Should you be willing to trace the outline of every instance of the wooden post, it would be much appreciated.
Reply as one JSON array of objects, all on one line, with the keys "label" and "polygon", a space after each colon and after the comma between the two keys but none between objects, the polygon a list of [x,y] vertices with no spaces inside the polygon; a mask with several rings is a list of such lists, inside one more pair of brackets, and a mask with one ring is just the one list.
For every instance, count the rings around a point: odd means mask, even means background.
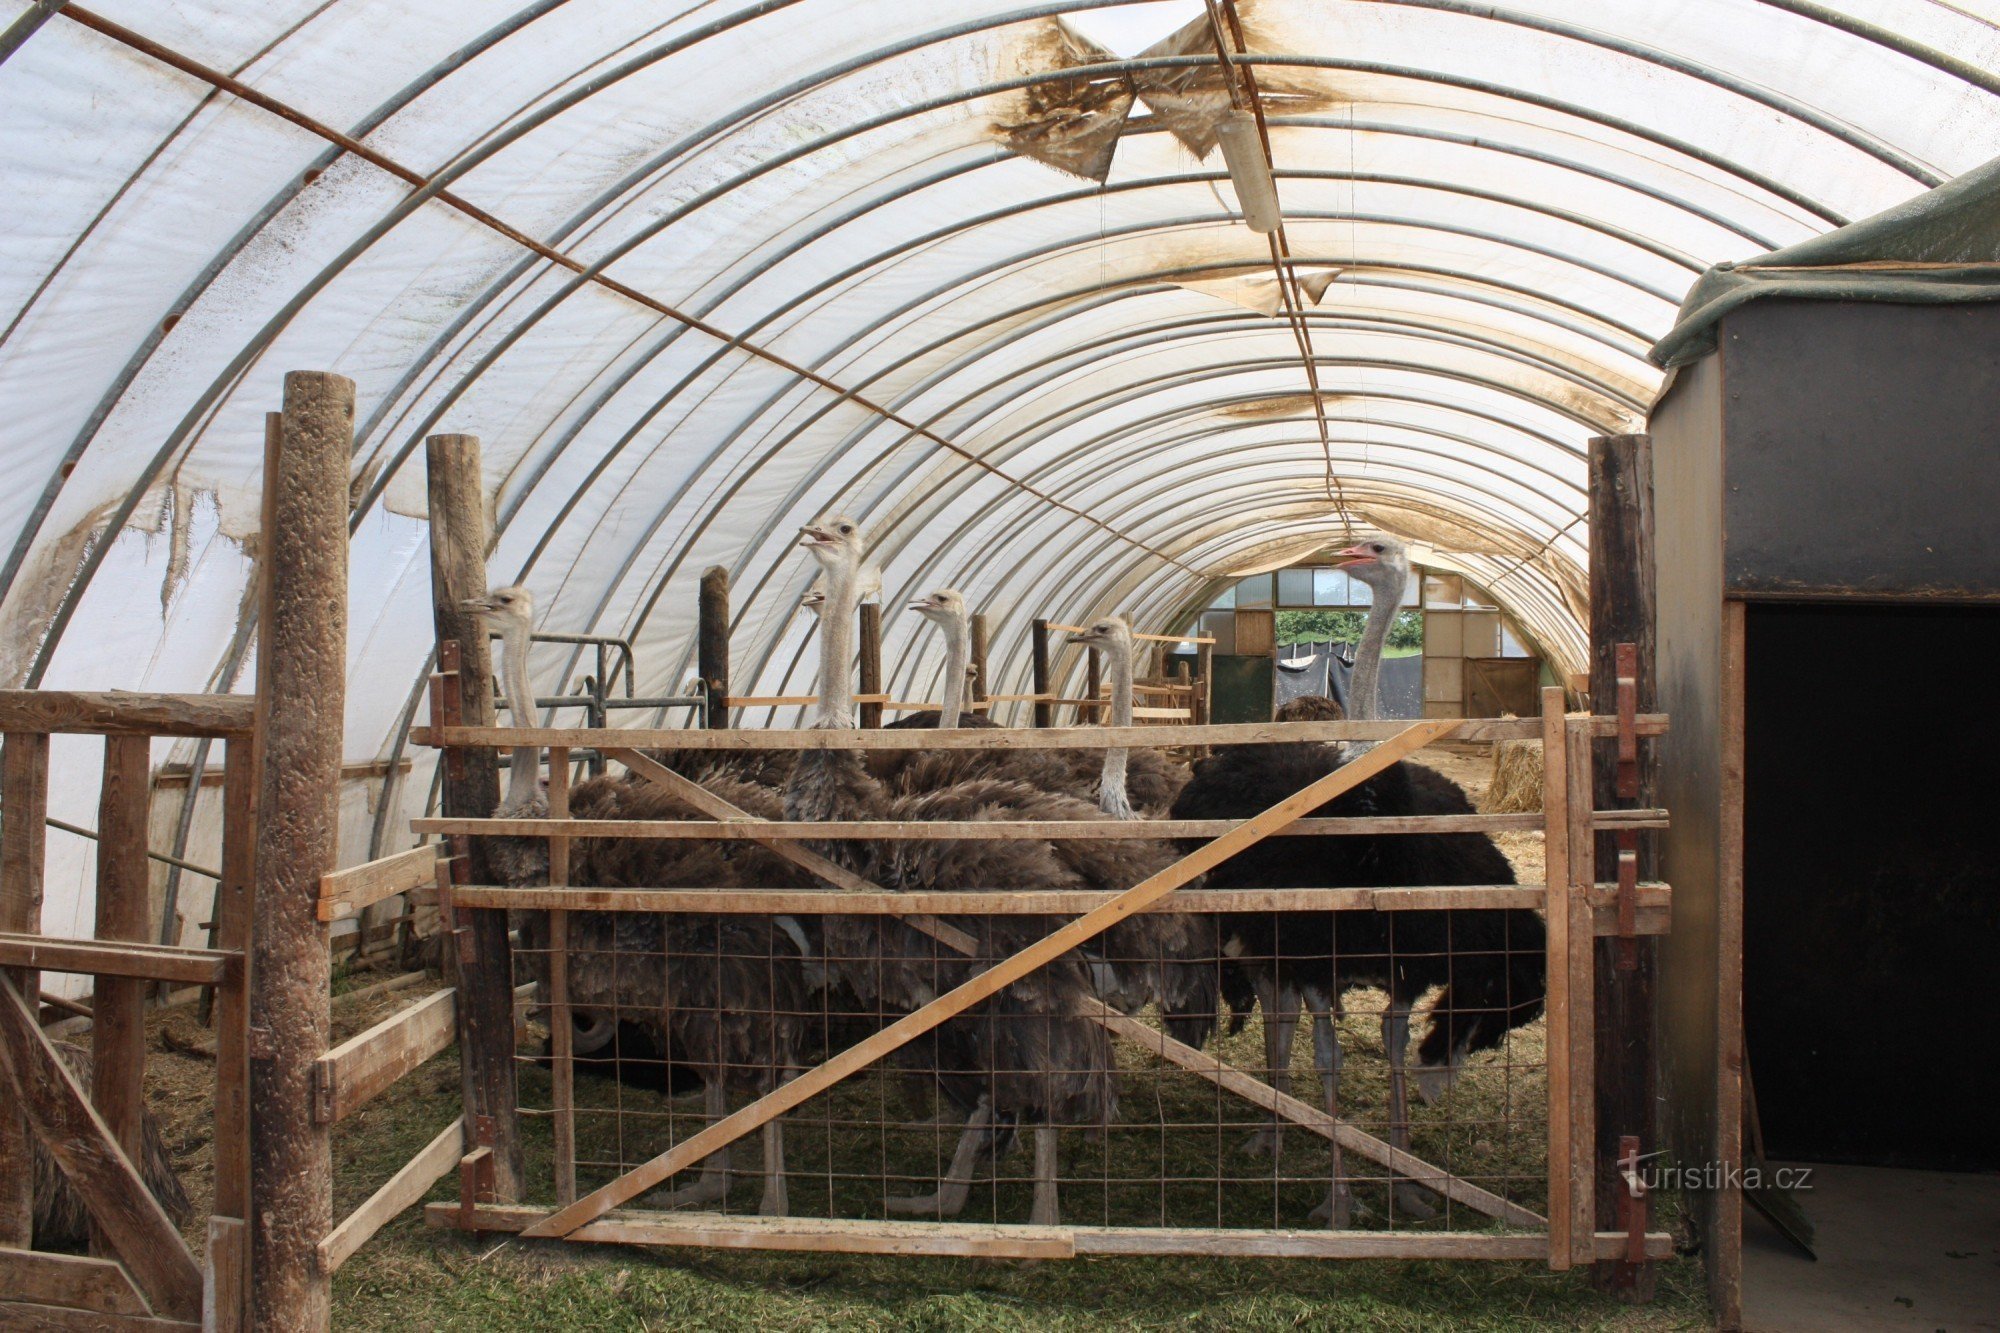
[{"label": "wooden post", "polygon": [[1046,618],[1036,618],[1032,625],[1032,691],[1037,697],[1032,706],[1032,726],[1039,728],[1051,727],[1053,720],[1053,707],[1044,697],[1050,692],[1049,623]]},{"label": "wooden post", "polygon": [[[101,941],[149,941],[150,871],[147,850],[150,785],[150,737],[116,735],[106,737],[98,816],[97,869],[94,937]],[[129,1159],[143,1161],[146,981],[101,975],[94,979],[92,1102]],[[115,1258],[100,1229],[92,1227],[94,1251]]]},{"label": "wooden post", "polygon": [[[881,606],[877,603],[862,603],[858,609],[859,631],[859,693],[866,695],[879,694],[882,690]],[[878,729],[882,726],[884,708],[880,702],[870,703],[863,702],[858,707],[858,723],[861,728]]]},{"label": "wooden post", "polygon": [[1091,647],[1087,649],[1087,678],[1086,695],[1092,702],[1080,711],[1080,719],[1097,724],[1106,720],[1097,702],[1102,686],[1102,664],[1099,649]]},{"label": "wooden post", "polygon": [[216,1330],[248,1328],[249,1243],[246,1224],[253,1213],[249,1110],[251,1070],[249,1048],[249,955],[254,914],[257,772],[252,740],[230,740],[224,757],[222,882],[217,887],[212,914],[218,922],[213,947],[243,953],[237,977],[216,989],[216,1098],[214,1110],[214,1207],[210,1225],[204,1312]]},{"label": "wooden post", "polygon": [[326,928],[316,919],[320,880],[336,860],[346,656],[349,478],[354,418],[354,384],[324,371],[286,374],[283,413],[277,432],[267,432],[256,714],[257,794],[251,1019],[252,1184],[257,1209],[252,1228],[252,1323],[259,1329],[324,1330],[330,1323],[330,1287],[317,1262],[317,1243],[332,1227],[330,1126],[314,1119],[314,1070],[329,1036],[330,963]]},{"label": "wooden post", "polygon": [[[0,932],[40,934],[42,912],[49,740],[46,733],[8,733],[0,750]],[[9,1095],[0,1110],[0,1246],[26,1248],[31,1244],[33,1208],[33,1135],[22,1107]],[[39,994],[39,973],[28,969],[0,970],[25,997]]]},{"label": "wooden post", "polygon": [[710,728],[726,728],[730,725],[727,701],[729,682],[729,573],[723,566],[712,566],[704,572],[699,585],[698,609],[697,671],[706,693],[705,725]]},{"label": "wooden post", "polygon": [[[559,909],[548,912],[547,957],[554,1155],[557,1202],[564,1207],[576,1199],[573,1039],[568,977],[569,912]],[[569,815],[569,753],[565,747],[550,747],[548,758],[547,806],[550,819],[565,819]],[[548,838],[548,882],[553,886],[567,886],[570,881],[570,839],[559,835]]]},{"label": "wooden post", "polygon": [[1198,682],[1197,703],[1195,709],[1195,722],[1204,725],[1209,724],[1212,717],[1212,681],[1214,645],[1206,642],[1197,645],[1197,666]]},{"label": "wooden post", "polygon": [[1541,691],[1544,776],[1543,792],[1546,944],[1545,1051],[1548,1132],[1547,1141],[1549,1264],[1554,1271],[1566,1271],[1571,1265],[1572,1194],[1579,1186],[1571,1176],[1572,1136],[1579,1131],[1570,1119],[1570,1061],[1569,914],[1565,909],[1569,880],[1568,836],[1571,825],[1567,808],[1568,772],[1564,690],[1548,686]]},{"label": "wooden post", "polygon": [[[479,440],[471,435],[433,435],[426,439],[431,542],[434,625],[443,669],[446,643],[456,642],[457,673],[452,679],[455,704],[467,725],[491,725],[494,716],[490,634],[477,615],[463,610],[463,602],[487,592],[486,555],[489,539]],[[469,908],[458,913],[465,948],[479,965],[458,970],[459,1024],[466,1152],[483,1145],[493,1147],[496,1191],[504,1202],[520,1199],[523,1175],[514,1054],[512,955],[505,912]],[[460,816],[488,817],[499,803],[497,756],[492,749],[474,747],[449,753],[440,792],[441,809]],[[463,871],[463,882],[492,883],[482,839],[467,839],[465,860],[453,862],[454,877]]]},{"label": "wooden post", "polygon": [[970,617],[971,643],[970,648],[971,686],[970,697],[975,702],[983,702],[988,698],[990,687],[988,672],[988,622],[984,613],[975,613]]},{"label": "wooden post", "polygon": [[[1649,712],[1656,706],[1656,635],[1655,556],[1650,437],[1642,434],[1600,437],[1590,440],[1589,476],[1590,496],[1591,698],[1594,713],[1607,714],[1617,710],[1616,645],[1625,641],[1638,645],[1638,711]],[[1637,1135],[1642,1156],[1657,1148],[1655,1006],[1658,945],[1644,935],[1624,946],[1629,967],[1619,966],[1619,939],[1598,938],[1595,985],[1596,1141],[1596,1209],[1599,1219],[1617,1218],[1623,1185],[1617,1164],[1622,1136]],[[1656,745],[1641,743],[1638,752],[1638,793],[1622,799],[1616,793],[1616,740],[1598,740],[1593,769],[1597,808],[1652,805],[1657,797]],[[1654,1268],[1621,1260],[1601,1260],[1593,1266],[1596,1284],[1640,1302],[1652,1298]],[[1621,840],[1636,850],[1638,879],[1658,879],[1657,839],[1632,832],[1596,835],[1598,866],[1617,867]]]}]

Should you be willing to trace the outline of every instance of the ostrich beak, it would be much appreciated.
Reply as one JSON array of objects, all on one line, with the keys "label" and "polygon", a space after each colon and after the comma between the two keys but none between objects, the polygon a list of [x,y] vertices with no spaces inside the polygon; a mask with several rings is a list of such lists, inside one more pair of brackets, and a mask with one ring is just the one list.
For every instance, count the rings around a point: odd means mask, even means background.
[{"label": "ostrich beak", "polygon": [[462,610],[478,613],[491,613],[495,608],[490,598],[474,598],[463,600],[460,605]]},{"label": "ostrich beak", "polygon": [[834,535],[827,529],[814,525],[805,525],[800,530],[802,535],[801,546],[812,547],[834,544]]},{"label": "ostrich beak", "polygon": [[1340,559],[1339,567],[1376,561],[1378,557],[1363,544],[1357,544],[1336,554]]}]

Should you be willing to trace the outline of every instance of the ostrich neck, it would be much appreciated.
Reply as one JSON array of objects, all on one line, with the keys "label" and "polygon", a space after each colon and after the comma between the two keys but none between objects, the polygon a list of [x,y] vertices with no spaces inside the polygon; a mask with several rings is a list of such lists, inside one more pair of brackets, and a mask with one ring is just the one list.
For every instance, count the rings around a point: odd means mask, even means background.
[{"label": "ostrich neck", "polygon": [[[524,626],[510,626],[503,635],[502,686],[508,699],[510,726],[529,727],[535,724],[536,710],[528,672],[530,630]],[[528,808],[539,795],[540,752],[538,747],[517,747],[511,750],[506,808],[519,811]]]},{"label": "ostrich neck", "polygon": [[947,623],[945,673],[940,700],[939,728],[943,729],[956,728],[960,722],[966,685],[967,670],[970,659],[970,620],[955,616]]},{"label": "ostrich neck", "polygon": [[[1126,647],[1115,647],[1107,651],[1110,671],[1110,724],[1115,727],[1134,726],[1134,669],[1131,650]],[[1100,790],[1099,809],[1117,818],[1136,818],[1129,800],[1127,779],[1129,750],[1124,747],[1104,751]]]},{"label": "ostrich neck", "polygon": [[1388,586],[1375,589],[1363,636],[1358,647],[1352,682],[1350,716],[1358,720],[1373,720],[1381,717],[1380,673],[1383,654],[1390,629],[1400,610],[1407,579],[1407,575]]},{"label": "ostrich neck", "polygon": [[854,573],[829,571],[821,621],[822,649],[820,668],[818,725],[827,727],[852,728],[856,724],[851,669],[854,653],[855,618],[859,599],[858,581]]}]

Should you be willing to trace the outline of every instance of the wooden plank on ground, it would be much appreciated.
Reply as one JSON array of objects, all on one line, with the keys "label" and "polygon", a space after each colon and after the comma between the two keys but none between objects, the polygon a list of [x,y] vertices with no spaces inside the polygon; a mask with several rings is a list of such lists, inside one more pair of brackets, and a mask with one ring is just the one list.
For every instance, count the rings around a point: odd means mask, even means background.
[{"label": "wooden plank on ground", "polygon": [[387,857],[323,875],[317,912],[319,921],[332,921],[357,912],[395,895],[434,885],[438,847],[429,844]]},{"label": "wooden plank on ground", "polygon": [[323,1123],[336,1123],[450,1046],[456,1038],[456,990],[449,988],[433,993],[360,1033],[318,1058],[314,1076],[316,1116]]},{"label": "wooden plank on ground", "polygon": [[111,1243],[154,1310],[175,1317],[194,1317],[200,1312],[202,1273],[180,1236],[36,1020],[36,1016],[11,982],[0,976],[0,1061],[40,1140],[77,1191],[93,1221]]},{"label": "wooden plank on ground", "polygon": [[1062,954],[1088,940],[1306,813],[1356,786],[1456,727],[1456,721],[1436,720],[1411,724],[1399,735],[1314,782],[1152,876],[809,1071],[756,1100],[531,1228],[528,1236],[560,1236],[645,1191],[702,1158],[841,1081]]},{"label": "wooden plank on ground", "polygon": [[[0,931],[19,936],[37,936],[41,928],[45,858],[49,738],[45,733],[8,733],[0,747]],[[0,1246],[27,1248],[32,1240],[33,1196],[32,1139],[26,1115],[10,1098],[0,1108]],[[22,995],[40,995],[39,972],[20,966],[7,972]]]},{"label": "wooden plank on ground", "polygon": [[0,1302],[62,1305],[109,1314],[149,1314],[148,1307],[121,1263],[109,1259],[40,1252],[23,1248],[0,1252]]},{"label": "wooden plank on ground", "polygon": [[[455,726],[412,728],[412,744],[509,748],[520,746],[615,747],[676,750],[735,750],[754,749],[879,751],[1149,748],[1314,741],[1383,741],[1398,736],[1402,721],[1347,721],[1213,724],[1199,726],[1066,727],[1041,729],[983,728],[896,730],[804,729],[707,730],[620,728],[530,728]],[[1462,719],[1451,739],[1462,742],[1541,738],[1540,723],[1533,719]],[[1638,737],[1666,736],[1669,718],[1663,714],[1640,714],[1635,721]],[[1616,717],[1590,718],[1594,736],[1616,736]]]},{"label": "wooden plank on ground", "polygon": [[[878,1253],[965,1254],[989,1257],[1060,1258],[1091,1254],[1195,1255],[1319,1258],[1411,1258],[1515,1260],[1539,1258],[1546,1250],[1546,1237],[1538,1233],[1120,1227],[775,1218],[680,1212],[622,1211],[615,1217],[589,1223],[569,1234],[572,1240],[602,1243]],[[483,1204],[463,1213],[457,1203],[433,1203],[425,1211],[429,1226],[518,1234],[550,1215],[547,1208]],[[1650,1257],[1672,1256],[1672,1235],[1656,1231],[1645,1238]],[[1594,1240],[1599,1253],[1622,1253],[1623,1233],[1600,1233]]]},{"label": "wooden plank on ground", "polygon": [[421,1201],[435,1183],[453,1171],[460,1161],[463,1130],[461,1120],[455,1120],[318,1244],[318,1261],[323,1272],[330,1276],[384,1226],[396,1216]]},{"label": "wooden plank on ground", "polygon": [[0,731],[199,737],[248,736],[254,723],[254,695],[164,694],[123,691],[94,692],[0,689]]},{"label": "wooden plank on ground", "polygon": [[188,985],[212,984],[221,980],[231,956],[222,951],[130,943],[104,943],[34,935],[0,934],[0,966],[164,981]]}]

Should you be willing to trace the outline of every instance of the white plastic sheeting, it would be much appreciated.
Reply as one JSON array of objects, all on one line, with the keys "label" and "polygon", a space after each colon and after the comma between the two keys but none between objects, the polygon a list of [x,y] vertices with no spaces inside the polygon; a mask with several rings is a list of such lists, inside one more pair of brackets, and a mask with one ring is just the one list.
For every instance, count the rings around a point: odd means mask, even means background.
[{"label": "white plastic sheeting", "polygon": [[[356,763],[400,755],[429,656],[421,438],[439,429],[481,436],[499,533],[493,576],[532,584],[552,629],[631,636],[643,694],[675,692],[690,674],[695,581],[718,562],[733,574],[737,689],[800,690],[811,671],[795,526],[838,508],[880,534],[890,688],[907,698],[935,688],[936,644],[899,606],[914,592],[955,584],[990,615],[999,689],[1023,689],[1028,620],[1122,610],[1156,628],[1205,603],[1224,576],[1316,549],[1349,524],[1397,531],[1494,592],[1561,664],[1580,663],[1585,439],[1638,426],[1659,378],[1644,356],[1703,267],[1802,239],[1948,180],[2000,151],[2000,31],[1967,7],[1902,0],[1600,0],[1597,4],[1240,0],[1248,63],[1263,83],[1291,253],[1318,299],[1307,315],[1326,399],[1336,506],[1294,338],[1278,314],[1265,242],[1241,224],[1219,155],[1190,150],[1185,115],[1217,100],[1212,48],[1183,34],[1201,3],[1031,5],[1018,0],[406,3],[383,0],[92,0],[90,10],[358,139],[544,243],[920,422],[996,470],[570,272],[302,128],[56,11],[0,0],[12,47],[0,69],[0,166],[8,219],[0,249],[0,674],[6,684],[199,690],[239,685],[252,631],[244,616],[263,424],[288,368],[335,369],[359,384],[347,756]],[[420,767],[349,842],[357,856],[398,846],[429,781]],[[538,654],[541,693],[568,688],[580,663],[554,647]],[[57,787],[56,806],[87,823],[94,773]]]}]

